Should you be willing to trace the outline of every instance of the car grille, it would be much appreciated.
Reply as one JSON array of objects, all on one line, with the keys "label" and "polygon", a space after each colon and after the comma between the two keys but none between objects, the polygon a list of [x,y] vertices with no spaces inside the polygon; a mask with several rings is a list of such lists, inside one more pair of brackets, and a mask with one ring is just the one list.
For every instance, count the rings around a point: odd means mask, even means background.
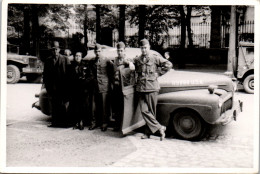
[{"label": "car grille", "polygon": [[232,108],[232,98],[231,98],[226,101],[225,102],[222,106],[221,110],[221,114],[228,110]]},{"label": "car grille", "polygon": [[29,67],[32,68],[36,68],[37,64],[37,59],[35,59],[29,58]]}]

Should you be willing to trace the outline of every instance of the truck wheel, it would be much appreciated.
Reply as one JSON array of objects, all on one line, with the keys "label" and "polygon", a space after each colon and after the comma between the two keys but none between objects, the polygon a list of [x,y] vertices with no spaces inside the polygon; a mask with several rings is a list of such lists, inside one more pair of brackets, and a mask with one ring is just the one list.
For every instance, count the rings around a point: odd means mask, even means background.
[{"label": "truck wheel", "polygon": [[14,65],[8,65],[7,68],[7,83],[12,84],[14,84],[18,82],[20,78],[20,71],[18,67]]},{"label": "truck wheel", "polygon": [[244,79],[243,83],[244,89],[247,93],[249,93],[253,94],[254,92],[254,75],[253,74],[248,76]]},{"label": "truck wheel", "polygon": [[27,81],[34,83],[40,83],[41,81],[41,75],[35,74],[28,74],[26,75]]},{"label": "truck wheel", "polygon": [[198,115],[198,114],[193,111],[189,110],[183,110],[176,113],[173,118],[173,127],[174,131],[180,138],[188,140],[197,140],[203,138],[204,135],[206,131],[206,126],[204,122]]}]

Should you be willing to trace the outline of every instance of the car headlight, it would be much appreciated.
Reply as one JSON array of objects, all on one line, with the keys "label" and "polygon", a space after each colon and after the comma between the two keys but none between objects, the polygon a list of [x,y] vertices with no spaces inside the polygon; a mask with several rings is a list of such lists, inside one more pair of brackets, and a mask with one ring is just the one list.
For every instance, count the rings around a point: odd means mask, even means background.
[{"label": "car headlight", "polygon": [[29,59],[25,57],[23,57],[23,61],[26,65],[27,64],[29,63]]}]

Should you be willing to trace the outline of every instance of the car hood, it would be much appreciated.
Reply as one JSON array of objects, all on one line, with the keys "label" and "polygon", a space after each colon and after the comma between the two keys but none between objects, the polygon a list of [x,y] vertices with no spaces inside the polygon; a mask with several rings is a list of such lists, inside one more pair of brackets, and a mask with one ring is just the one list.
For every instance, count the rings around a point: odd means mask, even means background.
[{"label": "car hood", "polygon": [[165,93],[178,91],[187,90],[204,89],[208,89],[209,84],[210,85],[216,85],[218,89],[223,89],[227,91],[232,91],[233,89],[233,83],[231,78],[225,75],[217,74],[205,73],[195,72],[181,71],[171,70],[159,78],[158,79],[161,88],[160,93]]},{"label": "car hood", "polygon": [[20,55],[13,53],[7,53],[7,58],[19,59],[24,58],[30,58],[37,59],[37,57],[28,55]]}]

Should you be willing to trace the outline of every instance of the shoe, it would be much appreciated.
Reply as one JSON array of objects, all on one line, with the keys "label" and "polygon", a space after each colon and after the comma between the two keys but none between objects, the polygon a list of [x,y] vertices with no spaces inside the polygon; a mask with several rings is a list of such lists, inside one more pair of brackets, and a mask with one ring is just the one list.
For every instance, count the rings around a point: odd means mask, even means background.
[{"label": "shoe", "polygon": [[76,125],[72,128],[74,129],[78,129],[79,125],[77,122]]},{"label": "shoe", "polygon": [[147,134],[143,134],[141,137],[141,139],[149,139],[150,137],[151,136]]},{"label": "shoe", "polygon": [[165,135],[166,127],[164,126],[163,125],[159,131],[161,136],[160,137],[160,141],[162,141],[165,137]]},{"label": "shoe", "polygon": [[93,130],[97,127],[96,124],[92,124],[89,128],[89,130]]},{"label": "shoe", "polygon": [[107,130],[107,125],[105,123],[103,126],[102,124],[101,131],[103,131],[103,132]]},{"label": "shoe", "polygon": [[83,130],[84,129],[84,125],[82,119],[79,123],[79,130]]}]

